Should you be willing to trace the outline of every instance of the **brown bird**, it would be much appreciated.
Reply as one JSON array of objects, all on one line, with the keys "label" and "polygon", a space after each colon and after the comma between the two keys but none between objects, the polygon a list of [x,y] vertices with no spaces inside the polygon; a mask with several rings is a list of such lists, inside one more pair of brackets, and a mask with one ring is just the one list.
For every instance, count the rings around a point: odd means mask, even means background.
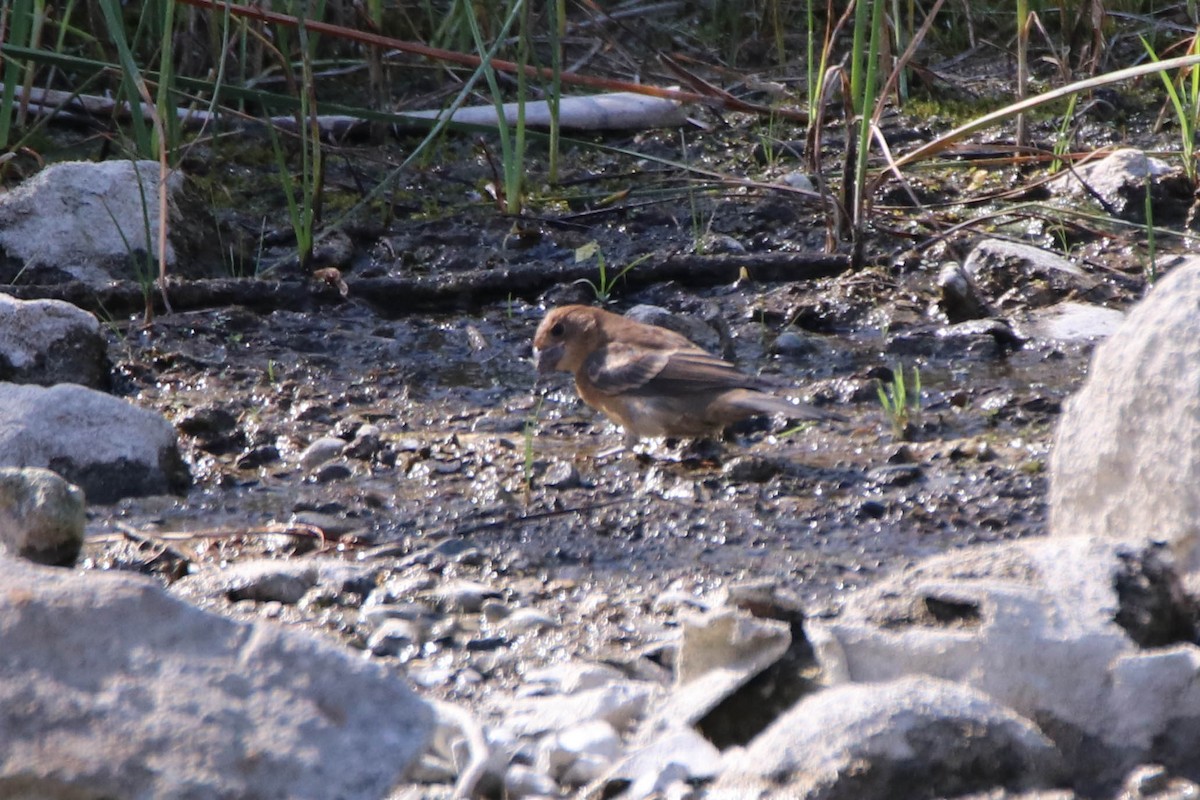
[{"label": "brown bird", "polygon": [[533,344],[539,375],[555,370],[572,372],[580,399],[625,429],[627,446],[644,437],[698,437],[713,434],[732,423],[757,415],[780,414],[795,419],[845,419],[805,404],[794,403],[770,393],[769,382],[740,372],[734,365],[711,354],[678,333],[662,327],[640,323],[600,309],[579,305],[570,305],[549,310],[536,331]]}]

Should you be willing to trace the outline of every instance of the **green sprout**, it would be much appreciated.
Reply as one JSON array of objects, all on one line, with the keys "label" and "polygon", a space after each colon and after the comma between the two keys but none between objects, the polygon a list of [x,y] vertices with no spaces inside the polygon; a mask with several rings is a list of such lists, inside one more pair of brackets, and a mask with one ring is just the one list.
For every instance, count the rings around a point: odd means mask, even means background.
[{"label": "green sprout", "polygon": [[647,253],[631,262],[610,279],[608,275],[606,261],[598,243],[593,241],[576,249],[575,254],[576,264],[585,261],[595,255],[599,272],[598,283],[586,278],[577,279],[574,283],[587,285],[592,289],[597,301],[603,304],[608,303],[615,285],[631,270],[650,257]]},{"label": "green sprout", "polygon": [[902,367],[898,363],[893,370],[893,379],[885,384],[882,380],[878,381],[877,392],[883,411],[891,426],[894,435],[898,438],[905,438],[910,421],[920,413],[921,401],[921,383],[919,369],[914,366],[912,370],[912,388],[910,396]]}]

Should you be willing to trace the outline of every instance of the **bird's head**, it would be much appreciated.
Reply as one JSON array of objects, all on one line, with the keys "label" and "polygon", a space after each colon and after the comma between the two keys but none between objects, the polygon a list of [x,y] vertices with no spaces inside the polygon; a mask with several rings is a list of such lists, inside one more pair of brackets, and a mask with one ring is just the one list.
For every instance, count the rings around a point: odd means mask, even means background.
[{"label": "bird's head", "polygon": [[536,366],[539,374],[557,371],[575,372],[581,368],[584,361],[595,349],[603,345],[604,337],[598,317],[602,312],[583,305],[570,305],[550,310],[539,325],[534,337],[533,343]]}]

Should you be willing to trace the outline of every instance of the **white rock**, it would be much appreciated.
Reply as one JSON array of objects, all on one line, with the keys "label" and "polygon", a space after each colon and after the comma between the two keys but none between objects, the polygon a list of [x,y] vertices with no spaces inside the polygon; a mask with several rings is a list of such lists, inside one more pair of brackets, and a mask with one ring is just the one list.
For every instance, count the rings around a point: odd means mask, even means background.
[{"label": "white rock", "polygon": [[83,542],[86,517],[84,496],[81,490],[52,471],[38,468],[23,469],[3,467],[0,471],[0,554],[6,553],[44,564],[65,565],[73,564]]},{"label": "white rock", "polygon": [[1195,257],[1163,278],[1148,296],[1133,309],[1120,329],[1096,349],[1086,383],[1066,404],[1051,453],[1050,529],[1056,536],[1151,537],[1172,542],[1188,571],[1200,568],[1200,416],[1200,262]]},{"label": "white rock", "polygon": [[643,714],[655,690],[649,684],[627,681],[571,694],[519,698],[508,711],[507,727],[521,735],[537,735],[565,729],[583,722],[604,720],[617,729],[624,729],[636,718]]},{"label": "white rock", "polygon": [[825,690],[805,698],[743,749],[735,748],[727,754],[723,770],[708,793],[710,798],[723,800],[761,798],[870,798],[956,795],[997,786],[1016,789],[1053,784],[1060,776],[1061,760],[1052,743],[1030,722],[979,692],[955,684],[926,677],[913,677],[882,684],[853,684]]},{"label": "white rock", "polygon": [[124,573],[77,573],[0,557],[0,709],[0,786],[36,786],[40,798],[115,797],[239,797],[377,800],[401,779],[405,768],[424,748],[434,726],[433,711],[385,667],[311,637],[267,623],[245,624],[201,611],[167,595],[153,580]]},{"label": "white rock", "polygon": [[[159,163],[153,161],[116,160],[101,162],[62,162],[49,166],[8,193],[0,194],[0,249],[9,257],[24,263],[26,278],[49,282],[43,271],[54,270],[99,289],[117,277],[131,278],[127,265],[132,250],[157,255]],[[174,197],[184,182],[181,173],[173,172],[168,180],[169,194]],[[176,261],[174,247],[167,243],[167,264],[174,267]]]},{"label": "white rock", "polygon": [[374,655],[399,657],[402,661],[407,661],[419,654],[425,634],[423,627],[417,621],[402,619],[387,619],[368,636],[367,647]]},{"label": "white rock", "polygon": [[160,414],[103,393],[70,383],[48,387],[0,383],[0,466],[48,467],[83,489],[89,503],[109,503],[126,496],[168,493],[186,488],[191,479],[178,451],[174,428]]},{"label": "white rock", "polygon": [[627,791],[621,795],[622,800],[649,800],[649,798],[667,798],[671,792],[677,796],[681,796],[678,788],[688,777],[688,770],[680,764],[674,761],[663,766],[656,772],[647,772],[642,774],[635,780]]},{"label": "white rock", "polygon": [[464,580],[452,580],[435,588],[430,594],[438,601],[443,610],[450,612],[457,612],[476,613],[481,611],[484,601],[488,599],[498,597],[501,593],[491,586],[474,581]]},{"label": "white rock", "polygon": [[607,770],[620,753],[621,747],[620,737],[611,724],[602,720],[594,720],[565,728],[559,732],[546,737],[539,742],[536,764],[538,768],[560,781],[577,786],[590,782]]},{"label": "white rock", "polygon": [[617,779],[634,783],[649,781],[654,786],[669,767],[673,767],[671,775],[680,774],[687,780],[708,780],[717,774],[721,757],[721,751],[693,728],[685,726],[678,726],[656,732],[648,742],[630,751],[610,773],[607,780]]},{"label": "white rock", "polygon": [[568,694],[601,687],[609,684],[623,682],[625,678],[621,671],[609,664],[582,662],[567,662],[534,669],[526,673],[522,693],[533,694],[557,693]]},{"label": "white rock", "polygon": [[0,379],[18,383],[49,385],[66,382],[75,383],[99,389],[106,389],[110,382],[110,365],[107,355],[107,347],[99,322],[93,315],[66,302],[55,300],[22,301],[0,293]]}]

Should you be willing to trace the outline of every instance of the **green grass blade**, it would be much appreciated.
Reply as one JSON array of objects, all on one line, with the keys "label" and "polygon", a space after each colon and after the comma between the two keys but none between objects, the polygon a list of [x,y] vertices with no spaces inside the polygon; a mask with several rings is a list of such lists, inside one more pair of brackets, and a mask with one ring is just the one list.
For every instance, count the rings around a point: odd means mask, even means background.
[{"label": "green grass blade", "polygon": [[122,76],[120,92],[129,104],[131,123],[136,151],[140,157],[155,158],[157,154],[154,146],[152,132],[143,115],[140,111],[142,100],[138,87],[142,80],[142,73],[133,55],[126,33],[121,14],[120,0],[98,0],[110,39],[117,49]]}]

